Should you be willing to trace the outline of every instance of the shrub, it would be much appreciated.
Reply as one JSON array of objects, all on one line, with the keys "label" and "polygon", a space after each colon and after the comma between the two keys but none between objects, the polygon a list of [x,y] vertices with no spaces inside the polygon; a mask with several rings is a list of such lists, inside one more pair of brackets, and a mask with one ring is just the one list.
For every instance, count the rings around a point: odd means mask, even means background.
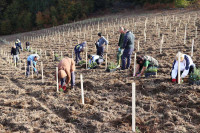
[{"label": "shrub", "polygon": [[190,4],[190,2],[186,0],[176,0],[175,3],[176,7],[183,8],[188,7]]},{"label": "shrub", "polygon": [[91,68],[95,68],[97,65],[97,63],[95,62],[93,62],[89,64],[90,69]]},{"label": "shrub", "polygon": [[200,80],[200,67],[199,69],[195,68],[194,71],[195,72],[190,74],[190,79],[194,81],[196,81]]}]

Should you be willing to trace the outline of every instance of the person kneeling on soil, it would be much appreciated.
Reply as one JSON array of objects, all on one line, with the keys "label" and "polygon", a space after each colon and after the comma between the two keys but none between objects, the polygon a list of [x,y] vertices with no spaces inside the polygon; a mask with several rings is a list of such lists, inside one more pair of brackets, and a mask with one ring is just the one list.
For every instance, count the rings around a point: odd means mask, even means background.
[{"label": "person kneeling on soil", "polygon": [[76,64],[80,61],[78,60],[82,60],[81,56],[80,55],[81,52],[84,52],[84,50],[86,46],[86,41],[83,42],[83,43],[76,45],[74,49],[76,57]]},{"label": "person kneeling on soil", "polygon": [[64,89],[62,90],[66,90],[66,86],[63,85],[67,84],[65,85],[69,84],[70,80],[71,82],[71,89],[74,89],[75,83],[75,63],[73,59],[71,58],[67,58],[69,57],[65,58],[64,58],[59,62],[58,67],[58,78],[61,83],[61,85],[59,85],[59,89],[62,88]]},{"label": "person kneeling on soil", "polygon": [[[137,64],[136,67],[136,71],[137,77],[141,77],[144,73],[146,69],[147,70],[151,67],[156,67],[157,69],[158,65],[158,61],[154,58],[150,56],[146,56],[148,55],[144,56],[137,56],[136,59]],[[135,74],[134,76],[136,76]]]},{"label": "person kneeling on soil", "polygon": [[27,67],[26,76],[28,77],[30,73],[30,68],[32,62],[33,71],[38,75],[38,70],[37,72],[36,66],[37,62],[39,59],[40,58],[38,54],[32,54],[28,56],[27,61]]},{"label": "person kneeling on soil", "polygon": [[[181,78],[180,76],[182,82],[183,77],[184,78],[189,74],[194,72],[195,65],[192,60],[192,58],[188,55],[180,53],[180,64]],[[178,82],[178,55],[177,53],[176,58],[174,61],[172,68],[171,76],[172,80],[173,83]]]},{"label": "person kneeling on soil", "polygon": [[17,66],[17,63],[19,59],[19,55],[17,54],[20,54],[19,48],[15,46],[13,46],[11,50],[11,55],[13,55],[14,64],[15,62]]},{"label": "person kneeling on soil", "polygon": [[102,57],[98,55],[90,55],[89,53],[88,57],[89,61],[89,68],[93,68],[97,66],[98,65],[99,65],[104,61]]}]

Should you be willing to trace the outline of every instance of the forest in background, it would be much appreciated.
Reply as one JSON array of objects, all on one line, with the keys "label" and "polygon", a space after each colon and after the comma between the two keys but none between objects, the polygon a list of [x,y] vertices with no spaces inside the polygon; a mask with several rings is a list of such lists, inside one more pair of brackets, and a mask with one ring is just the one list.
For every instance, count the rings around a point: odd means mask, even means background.
[{"label": "forest in background", "polygon": [[130,3],[133,7],[138,5],[143,8],[146,9],[170,8],[181,7],[186,7],[192,5],[198,5],[200,0],[0,0],[0,35],[4,35],[34,30],[51,27],[76,21],[88,18],[91,14],[95,14],[96,12],[100,13],[105,10],[113,8],[114,3],[119,2],[126,2]]}]

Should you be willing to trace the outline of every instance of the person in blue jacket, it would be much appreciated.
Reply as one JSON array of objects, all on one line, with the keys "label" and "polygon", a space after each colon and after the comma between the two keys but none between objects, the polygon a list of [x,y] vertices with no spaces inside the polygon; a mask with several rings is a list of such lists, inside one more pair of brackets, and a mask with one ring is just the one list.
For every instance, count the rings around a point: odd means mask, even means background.
[{"label": "person in blue jacket", "polygon": [[84,52],[85,46],[86,48],[87,43],[85,40],[83,43],[76,45],[74,49],[76,57],[75,62],[76,60],[76,64],[80,61],[78,60],[82,60],[82,59],[80,55],[81,52]]},{"label": "person in blue jacket", "polygon": [[105,39],[105,37],[100,34],[102,33],[98,33],[99,38],[97,42],[96,41],[97,55],[98,55],[102,57],[103,57],[104,53],[104,46],[105,48],[104,44],[107,45],[108,45],[109,42]]},{"label": "person in blue jacket", "polygon": [[[135,38],[134,34],[127,30],[127,31],[124,37],[124,40],[122,48],[123,49],[123,53],[121,59],[122,57],[122,66],[121,70],[124,70],[129,68],[131,63],[131,56],[134,50],[134,42]],[[127,60],[127,65],[126,62],[126,58]]]},{"label": "person in blue jacket", "polygon": [[19,39],[17,39],[17,41],[15,43],[16,49],[17,47],[21,49],[22,52],[23,50],[23,49],[21,45],[21,43]]},{"label": "person in blue jacket", "polygon": [[31,61],[32,63],[33,67],[32,65],[34,72],[38,74],[38,72],[36,68],[37,61],[38,61],[40,57],[39,56],[38,54],[32,54],[28,56],[27,61],[27,67],[26,76],[28,77],[30,73],[30,71],[29,67],[31,66]]}]

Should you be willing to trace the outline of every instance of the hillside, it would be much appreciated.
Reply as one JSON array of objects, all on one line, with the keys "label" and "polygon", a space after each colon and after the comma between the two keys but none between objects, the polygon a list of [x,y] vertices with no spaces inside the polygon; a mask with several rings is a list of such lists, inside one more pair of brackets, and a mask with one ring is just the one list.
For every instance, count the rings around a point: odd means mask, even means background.
[{"label": "hillside", "polygon": [[[200,87],[196,85],[190,85],[187,81],[182,84],[173,84],[170,80],[170,74],[171,68],[174,58],[178,51],[191,55],[191,50],[192,38],[195,42],[193,60],[197,67],[200,67],[199,54],[200,46],[199,44],[200,12],[188,10],[172,10],[168,11],[155,11],[139,13],[132,12],[99,18],[91,19],[42,30],[1,37],[1,40],[7,40],[6,44],[0,44],[0,132],[14,132],[18,131],[25,132],[71,132],[84,133],[105,132],[126,133],[131,132],[131,110],[132,82],[136,82],[136,120],[137,132],[157,133],[162,132],[174,132],[195,133],[200,131]],[[139,55],[150,55],[156,58],[159,62],[159,68],[157,77],[155,76],[147,78],[133,78],[131,70],[121,71],[116,71],[111,73],[105,72],[105,62],[97,69],[88,70],[83,67],[77,66],[76,75],[76,89],[64,93],[62,92],[56,93],[56,82],[54,78],[56,67],[59,61],[54,61],[54,56],[56,53],[60,57],[72,57],[73,49],[76,44],[86,40],[88,44],[87,54],[95,54],[96,51],[94,43],[98,38],[97,33],[101,31],[104,36],[109,40],[108,57],[108,63],[116,61],[117,48],[116,47],[119,35],[118,30],[120,26],[124,26],[135,34],[135,52]],[[30,41],[32,52],[24,51],[20,54],[20,64],[15,68],[10,55],[10,50],[12,46],[17,38],[21,39],[24,49],[26,40]],[[41,57],[37,65],[39,69],[39,76],[25,78],[25,69],[26,59],[29,54],[37,52]],[[80,74],[83,74],[85,101],[85,105],[81,104],[81,93]],[[43,63],[44,71],[44,83],[42,83],[41,76],[41,62]],[[187,24],[187,36],[185,45],[184,43],[185,27]],[[162,35],[164,35],[164,40],[161,53],[160,51]],[[83,60],[85,60],[85,53],[82,53]],[[144,33],[146,33],[146,41]],[[132,66],[134,65],[132,60]]]}]

